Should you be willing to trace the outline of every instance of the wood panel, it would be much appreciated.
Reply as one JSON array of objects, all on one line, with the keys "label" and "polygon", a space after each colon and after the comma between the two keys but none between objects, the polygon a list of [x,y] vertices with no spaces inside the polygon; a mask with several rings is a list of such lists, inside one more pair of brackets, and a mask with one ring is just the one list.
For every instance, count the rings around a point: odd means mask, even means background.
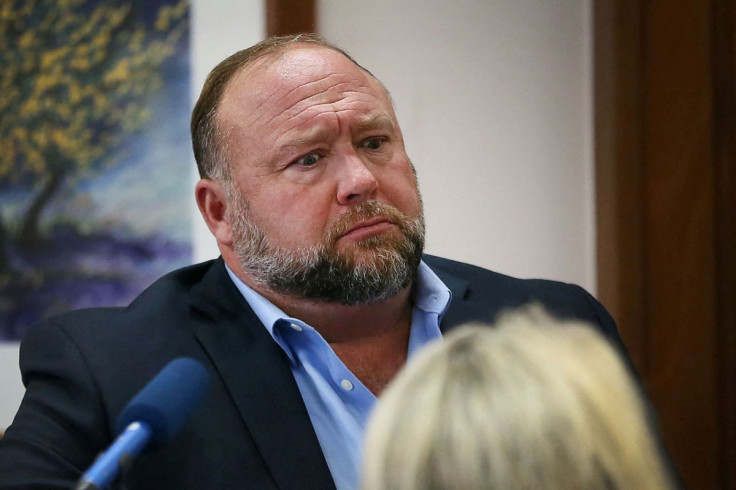
[{"label": "wood panel", "polygon": [[644,196],[642,152],[642,43],[641,8],[639,0],[595,1],[595,70],[594,79],[595,101],[595,127],[597,246],[598,295],[615,317],[633,363],[646,383],[648,373],[647,356],[646,302],[644,264]]},{"label": "wood panel", "polygon": [[619,322],[622,335],[658,413],[666,443],[688,488],[735,488],[736,442],[736,331],[734,282],[736,278],[736,181],[734,175],[736,122],[734,56],[736,52],[734,0],[697,1],[693,0],[600,0],[595,3],[595,45],[596,144],[599,295]]},{"label": "wood panel", "polygon": [[720,468],[722,488],[736,489],[736,187],[736,0],[715,0],[714,5],[714,80],[715,92],[714,103],[715,127],[716,201],[716,222],[717,238],[716,249],[718,264],[717,270],[719,346],[719,397],[720,411],[719,426]]},{"label": "wood panel", "polygon": [[647,2],[644,53],[644,148],[645,194],[647,307],[649,383],[673,456],[690,488],[718,488],[717,407],[717,350],[715,320],[714,194],[715,190],[713,151],[710,6],[707,2],[686,0],[658,0]]},{"label": "wood panel", "polygon": [[300,33],[310,33],[316,31],[316,9],[314,0],[267,0],[266,5],[266,28],[268,36],[276,36]]}]

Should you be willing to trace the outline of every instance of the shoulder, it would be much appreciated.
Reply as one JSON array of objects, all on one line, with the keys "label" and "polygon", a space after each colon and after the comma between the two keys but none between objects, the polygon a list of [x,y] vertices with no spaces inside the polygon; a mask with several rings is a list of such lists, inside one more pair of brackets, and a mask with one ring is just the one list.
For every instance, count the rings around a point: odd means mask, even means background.
[{"label": "shoulder", "polygon": [[193,287],[200,283],[207,273],[217,264],[216,260],[208,261],[178,269],[166,274],[155,281],[138,295],[129,305],[121,307],[99,307],[74,310],[55,316],[46,321],[39,324],[52,323],[59,325],[77,325],[89,323],[97,323],[104,320],[109,320],[124,314],[136,314],[139,310],[148,311],[153,305],[162,310],[168,302],[174,302],[179,298],[190,294]]},{"label": "shoulder", "polygon": [[425,255],[422,260],[444,281],[455,282],[459,280],[466,283],[467,289],[464,293],[464,297],[481,294],[493,294],[503,297],[518,297],[525,300],[531,295],[535,296],[549,294],[579,294],[582,289],[579,286],[558,281],[545,279],[523,279],[503,274],[474,265],[436,256]]},{"label": "shoulder", "polygon": [[201,322],[192,315],[192,297],[199,286],[213,281],[206,276],[214,274],[219,280],[218,261],[210,261],[174,271],[158,279],[127,306],[83,309],[69,312],[41,321],[30,328],[20,345],[20,366],[24,383],[37,382],[49,373],[59,379],[66,379],[71,384],[86,384],[96,386],[106,400],[115,400],[114,406],[121,403],[140,386],[142,381],[149,379],[172,358],[183,356],[199,358],[202,354],[195,333]]},{"label": "shoulder", "polygon": [[127,306],[90,308],[71,311],[41,321],[31,327],[21,343],[21,361],[47,356],[50,349],[63,350],[69,354],[73,351],[104,364],[104,360],[123,358],[133,352],[140,354],[171,351],[182,348],[183,339],[192,339],[191,333],[196,325],[191,316],[192,293],[212,269],[217,267],[218,261],[209,261],[173,271],[155,281]]},{"label": "shoulder", "polygon": [[615,323],[603,306],[590,294],[579,285],[544,279],[521,279],[485,269],[477,266],[431,255],[425,255],[423,260],[453,292],[453,298],[447,317],[452,327],[460,323],[471,321],[493,322],[498,314],[504,311],[533,303],[539,304],[557,317],[583,320],[599,327],[606,335],[617,337]]}]

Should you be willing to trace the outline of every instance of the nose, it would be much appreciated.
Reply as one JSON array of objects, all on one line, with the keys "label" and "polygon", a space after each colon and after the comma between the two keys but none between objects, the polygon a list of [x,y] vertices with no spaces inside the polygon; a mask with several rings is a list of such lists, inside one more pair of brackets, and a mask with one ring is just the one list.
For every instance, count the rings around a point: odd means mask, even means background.
[{"label": "nose", "polygon": [[378,187],[378,182],[374,174],[362,159],[357,154],[354,153],[346,155],[340,170],[340,176],[338,181],[337,196],[338,202],[343,205],[355,204],[373,197]]}]

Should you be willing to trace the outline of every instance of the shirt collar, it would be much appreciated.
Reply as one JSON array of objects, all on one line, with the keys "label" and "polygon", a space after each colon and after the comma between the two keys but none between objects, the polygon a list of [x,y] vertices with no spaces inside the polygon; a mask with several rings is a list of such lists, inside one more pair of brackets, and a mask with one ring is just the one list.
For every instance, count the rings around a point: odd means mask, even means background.
[{"label": "shirt collar", "polygon": [[421,261],[418,270],[417,282],[414,286],[412,293],[412,299],[414,306],[427,312],[438,314],[440,320],[448,307],[452,299],[452,295],[449,289],[424,261]]},{"label": "shirt collar", "polygon": [[[249,304],[256,315],[266,328],[269,333],[288,355],[293,363],[295,361],[291,350],[276,331],[275,326],[278,322],[296,323],[302,326],[306,325],[299,320],[288,316],[279,308],[263,296],[247,285],[225,264],[227,272],[234,284]],[[450,304],[452,297],[449,289],[424,261],[420,261],[416,283],[413,288],[412,299],[414,306],[425,312],[437,314],[439,322]]]},{"label": "shirt collar", "polygon": [[294,358],[290,350],[276,333],[274,328],[277,322],[282,320],[291,321],[297,320],[289,317],[279,308],[259,293],[247,285],[225,264],[227,272],[234,284],[249,304],[256,315],[266,328],[269,333],[280,346],[284,349],[294,363]]}]

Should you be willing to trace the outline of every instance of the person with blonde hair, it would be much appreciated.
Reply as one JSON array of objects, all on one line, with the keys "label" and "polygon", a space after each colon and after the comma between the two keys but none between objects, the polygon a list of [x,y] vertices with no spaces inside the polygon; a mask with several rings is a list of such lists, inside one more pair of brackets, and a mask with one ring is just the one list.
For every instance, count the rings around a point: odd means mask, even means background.
[{"label": "person with blonde hair", "polygon": [[417,354],[387,388],[370,420],[364,449],[363,490],[485,489],[672,489],[672,484],[651,433],[641,393],[617,353],[602,336],[585,323],[556,320],[537,306],[502,315],[494,328],[473,323],[459,328]]}]

